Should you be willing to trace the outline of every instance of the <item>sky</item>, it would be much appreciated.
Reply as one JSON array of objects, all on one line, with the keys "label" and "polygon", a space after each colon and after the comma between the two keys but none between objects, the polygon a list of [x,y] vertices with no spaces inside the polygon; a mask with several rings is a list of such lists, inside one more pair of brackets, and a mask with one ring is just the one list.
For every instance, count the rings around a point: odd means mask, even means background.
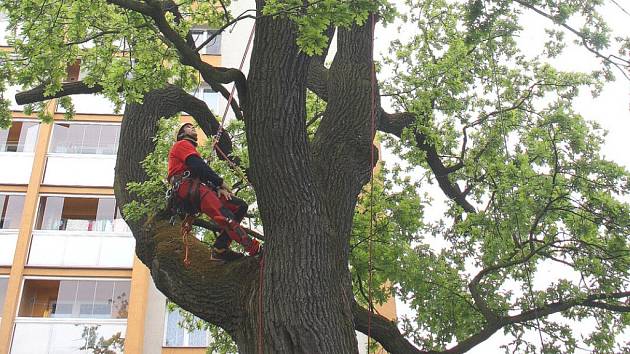
[{"label": "sky", "polygon": [[[614,72],[618,79],[614,82],[608,83],[598,97],[593,97],[589,90],[583,90],[575,102],[574,109],[583,115],[585,119],[599,123],[608,133],[605,144],[602,149],[602,153],[605,158],[614,161],[630,170],[630,81],[626,80],[619,72]],[[524,53],[529,56],[533,56],[541,52],[542,46],[545,40],[545,28],[551,27],[551,22],[532,12],[526,12],[522,21],[524,29],[518,42]],[[598,68],[601,64],[592,54],[577,45],[571,44],[567,48],[564,54],[549,62],[559,69],[589,72]],[[615,34],[629,36],[630,32],[626,24],[630,21],[630,15],[622,11],[616,4],[608,1],[601,11]],[[391,38],[404,38],[405,34],[396,32],[395,26],[390,26],[386,28],[379,26],[376,33],[376,53],[381,55],[386,54]],[[500,345],[512,341],[499,331],[489,339],[472,349],[469,353],[478,354],[494,353],[501,352]],[[431,209],[433,214],[430,218],[440,218],[445,207],[444,199],[437,198]],[[398,315],[412,315],[413,313],[405,303],[397,299]],[[386,164],[390,165],[401,162],[392,154],[386,150],[383,154]],[[593,327],[593,323],[581,323],[574,326],[578,331]],[[531,339],[538,343],[537,333],[529,333]],[[440,190],[435,188],[432,195],[443,196]],[[617,3],[627,3],[626,10],[630,10],[630,1],[624,0]],[[379,78],[381,80],[392,73],[383,72]],[[544,279],[546,271],[550,275],[552,270],[543,270],[541,275]],[[576,37],[566,34],[567,41],[571,41]],[[439,247],[440,240],[435,240],[435,245]]]}]

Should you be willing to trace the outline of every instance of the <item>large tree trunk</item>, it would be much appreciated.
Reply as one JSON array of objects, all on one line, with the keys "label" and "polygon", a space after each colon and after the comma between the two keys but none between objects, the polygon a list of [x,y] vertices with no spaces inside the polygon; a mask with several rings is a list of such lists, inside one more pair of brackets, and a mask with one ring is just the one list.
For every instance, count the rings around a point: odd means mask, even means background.
[{"label": "large tree trunk", "polygon": [[[358,351],[353,319],[353,300],[348,265],[348,244],[356,198],[362,185],[368,180],[370,168],[369,149],[372,139],[369,122],[370,86],[369,24],[340,32],[340,53],[335,58],[328,88],[338,99],[331,100],[317,137],[312,145],[308,143],[305,126],[306,81],[310,59],[296,46],[296,25],[281,18],[260,18],[257,24],[244,110],[250,160],[250,177],[256,192],[265,232],[264,262],[260,264],[253,257],[223,265],[210,262],[207,247],[199,242],[192,245],[192,269],[182,269],[182,246],[177,229],[158,219],[129,224],[137,241],[137,254],[150,269],[157,287],[176,303],[200,317],[225,329],[236,342],[241,353],[257,353],[261,344],[265,353],[354,353]],[[213,117],[192,98],[177,88],[169,87],[146,94],[143,104],[128,104],[121,130],[121,140],[127,146],[118,153],[115,189],[117,197],[123,205],[135,198],[124,189],[128,182],[147,179],[139,164],[154,147],[151,138],[156,135],[158,119],[183,111],[191,113],[209,132],[215,128]],[[263,294],[259,296],[261,269]]]},{"label": "large tree trunk", "polygon": [[264,336],[266,353],[350,353],[358,351],[352,318],[351,301],[347,289],[348,268],[346,251],[338,245],[338,237],[325,209],[324,195],[320,187],[321,178],[317,176],[305,130],[305,103],[307,70],[310,59],[297,48],[295,26],[285,19],[258,19],[248,84],[248,96],[245,118],[251,165],[250,169],[265,230],[264,289]]}]

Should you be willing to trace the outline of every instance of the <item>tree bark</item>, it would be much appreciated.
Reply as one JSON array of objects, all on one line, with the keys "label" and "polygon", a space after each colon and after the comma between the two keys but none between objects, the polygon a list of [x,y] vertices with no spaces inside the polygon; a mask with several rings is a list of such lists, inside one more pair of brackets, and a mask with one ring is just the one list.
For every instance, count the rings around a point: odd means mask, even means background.
[{"label": "tree bark", "polygon": [[309,58],[300,52],[296,44],[296,26],[285,19],[262,18],[258,20],[248,80],[248,97],[245,118],[250,160],[251,180],[255,188],[266,237],[265,249],[263,313],[265,352],[274,353],[352,353],[358,351],[352,318],[351,303],[345,287],[348,272],[347,257],[339,246],[338,236],[326,211],[325,197],[320,188],[320,179],[315,168],[305,129],[305,112],[306,80]]}]

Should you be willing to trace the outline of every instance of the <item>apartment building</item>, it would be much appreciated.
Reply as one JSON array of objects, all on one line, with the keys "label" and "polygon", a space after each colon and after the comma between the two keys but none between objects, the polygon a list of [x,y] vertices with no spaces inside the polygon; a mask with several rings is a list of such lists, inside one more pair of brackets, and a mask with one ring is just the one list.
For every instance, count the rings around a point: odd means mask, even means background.
[{"label": "apartment building", "polygon": [[[33,116],[25,115],[22,108],[12,101],[13,123],[9,129],[0,130],[0,247],[0,354],[92,353],[89,347],[100,339],[120,338],[127,353],[205,353],[209,338],[204,330],[186,331],[177,324],[181,321],[179,313],[166,311],[166,298],[154,287],[146,267],[139,262],[134,253],[135,242],[121,215],[112,189],[116,154],[119,147],[118,138],[122,116],[115,114],[113,105],[99,95],[81,95],[73,99],[77,114],[72,122],[63,120],[63,111],[53,99],[46,109],[55,117],[52,124],[42,123]],[[221,36],[201,50],[204,60],[214,65],[221,65]],[[212,110],[218,112],[220,98],[208,87],[200,86],[193,94],[207,103]],[[7,42],[6,18],[0,17],[0,50],[11,50]],[[208,28],[194,28],[193,35],[199,44],[211,33]],[[80,66],[70,69],[68,81],[81,79]],[[12,87],[2,95],[11,101],[20,88]]]},{"label": "apartment building", "polygon": [[[20,88],[12,87],[2,95],[12,101],[13,123],[9,129],[0,130],[0,254],[0,354],[93,353],[90,347],[101,338],[124,342],[125,353],[173,354],[205,353],[210,334],[202,330],[189,331],[179,327],[180,313],[166,310],[166,297],[155,288],[147,268],[134,255],[135,241],[123,219],[113,193],[114,166],[119,144],[118,138],[122,116],[114,113],[114,106],[99,95],[81,95],[73,98],[76,114],[73,121],[63,120],[63,111],[53,99],[46,108],[55,120],[50,124],[42,123],[36,117],[24,115],[23,108],[15,103],[14,96]],[[245,23],[228,34],[221,36],[201,50],[204,60],[214,65],[239,66],[252,23]],[[226,102],[208,87],[200,86],[193,94],[206,102],[214,112],[222,113]],[[0,13],[0,50],[11,50],[6,39],[6,20]],[[197,43],[202,43],[210,33],[209,29],[200,27],[192,30]],[[80,65],[69,70],[69,80],[81,80]],[[392,299],[384,311],[395,317],[395,306]],[[365,353],[365,336],[360,335],[360,346]],[[222,42],[231,43],[230,48],[221,47]]]}]

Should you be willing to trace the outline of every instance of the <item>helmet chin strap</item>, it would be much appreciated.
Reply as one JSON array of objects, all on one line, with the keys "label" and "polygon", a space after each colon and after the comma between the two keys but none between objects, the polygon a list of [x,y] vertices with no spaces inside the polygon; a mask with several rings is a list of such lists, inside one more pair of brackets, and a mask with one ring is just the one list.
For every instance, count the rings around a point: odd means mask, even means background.
[{"label": "helmet chin strap", "polygon": [[197,145],[197,138],[195,138],[190,135],[185,135],[183,138],[183,139],[188,140],[192,142],[196,145]]}]

